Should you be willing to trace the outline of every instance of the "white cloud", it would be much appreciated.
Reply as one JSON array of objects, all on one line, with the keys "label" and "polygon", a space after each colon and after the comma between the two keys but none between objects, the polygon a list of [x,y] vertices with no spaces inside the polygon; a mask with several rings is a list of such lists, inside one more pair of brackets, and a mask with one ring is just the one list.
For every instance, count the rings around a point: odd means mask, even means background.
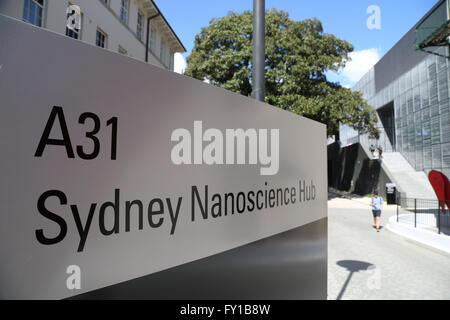
[{"label": "white cloud", "polygon": [[380,55],[377,48],[369,49],[351,52],[349,55],[351,60],[347,62],[346,67],[341,71],[341,75],[347,79],[350,82],[354,84],[362,78],[380,59]]},{"label": "white cloud", "polygon": [[174,70],[176,73],[183,74],[187,66],[186,61],[182,54],[178,53],[175,53],[174,60]]}]

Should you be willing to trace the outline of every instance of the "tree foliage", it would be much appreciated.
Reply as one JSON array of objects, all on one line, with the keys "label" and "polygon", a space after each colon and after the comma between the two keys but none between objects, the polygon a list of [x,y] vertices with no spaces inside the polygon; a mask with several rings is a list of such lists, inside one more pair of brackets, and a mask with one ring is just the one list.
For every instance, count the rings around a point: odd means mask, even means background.
[{"label": "tree foliage", "polygon": [[[377,121],[376,111],[363,99],[361,94],[342,87],[337,83],[327,81],[326,71],[340,71],[345,65],[353,48],[351,44],[332,35],[324,33],[321,22],[316,19],[295,22],[291,20],[286,12],[273,9],[266,12],[266,32],[265,69],[266,102],[272,105],[321,122],[328,126],[328,135],[337,134],[340,122],[377,138],[378,132],[375,126]],[[227,16],[211,20],[209,26],[202,29],[195,39],[194,49],[187,60],[188,64],[185,74],[200,80],[207,80],[213,84],[249,97],[252,92],[252,77],[251,66],[253,45],[252,38],[252,12],[246,11],[241,14],[230,12]]]}]

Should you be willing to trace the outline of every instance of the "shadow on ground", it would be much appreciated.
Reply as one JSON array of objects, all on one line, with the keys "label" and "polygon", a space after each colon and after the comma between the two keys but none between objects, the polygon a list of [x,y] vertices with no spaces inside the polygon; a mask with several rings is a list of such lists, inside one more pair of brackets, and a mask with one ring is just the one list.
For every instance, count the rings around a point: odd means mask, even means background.
[{"label": "shadow on ground", "polygon": [[337,300],[341,300],[350,281],[354,273],[361,271],[365,271],[370,267],[374,266],[373,264],[366,262],[354,260],[342,260],[337,262],[337,265],[348,270],[346,271],[349,271],[349,275],[342,288],[337,298]]}]

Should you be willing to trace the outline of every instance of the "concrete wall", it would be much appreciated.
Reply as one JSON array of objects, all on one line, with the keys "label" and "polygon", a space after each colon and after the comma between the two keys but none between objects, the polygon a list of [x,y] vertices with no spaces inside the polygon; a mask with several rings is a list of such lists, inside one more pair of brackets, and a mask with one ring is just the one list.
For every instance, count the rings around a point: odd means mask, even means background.
[{"label": "concrete wall", "polygon": [[[106,49],[116,52],[118,52],[120,46],[127,51],[128,56],[144,61],[145,57],[146,25],[146,18],[144,14],[143,36],[141,40],[136,36],[137,24],[137,15],[139,8],[144,13],[141,1],[134,0],[130,0],[130,6],[128,16],[128,24],[124,24],[120,19],[120,0],[110,0],[109,5],[105,5],[103,1],[97,0],[45,0],[43,27],[58,33],[65,35],[66,27],[66,9],[69,4],[77,5],[81,8],[82,14],[82,18],[81,41],[95,45],[97,27],[106,33],[108,37]],[[0,0],[0,13],[22,20],[24,0]],[[160,58],[160,52],[162,33],[158,28],[157,24],[153,21],[150,26],[157,31],[156,41],[156,45],[149,55],[149,63],[164,68],[169,68],[169,56],[165,65]],[[167,39],[163,38],[166,43],[170,49]],[[173,47],[171,51],[175,51]]]},{"label": "concrete wall", "polygon": [[19,19],[21,19],[22,18],[24,1],[12,0],[1,0],[0,3],[0,13]]},{"label": "concrete wall", "polygon": [[328,146],[328,168],[329,186],[344,191],[349,191],[361,195],[371,193],[377,189],[384,198],[386,196],[385,184],[391,182],[378,161],[369,158],[359,143],[346,147],[342,148],[336,143]]},{"label": "concrete wall", "polygon": [[389,52],[385,54],[381,60],[374,66],[375,80],[375,89],[377,93],[388,86],[393,82],[401,75],[412,69],[430,55],[422,51],[415,50],[415,25],[406,35],[401,38]]}]

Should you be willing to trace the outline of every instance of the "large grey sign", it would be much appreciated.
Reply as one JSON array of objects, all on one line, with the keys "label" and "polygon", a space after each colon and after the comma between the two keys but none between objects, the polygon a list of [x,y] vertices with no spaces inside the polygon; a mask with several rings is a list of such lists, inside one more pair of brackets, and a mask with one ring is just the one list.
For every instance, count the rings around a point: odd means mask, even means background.
[{"label": "large grey sign", "polygon": [[[326,221],[327,213],[326,126],[257,101],[212,86],[0,15],[0,259],[0,298],[67,298],[126,285],[132,297],[171,297],[167,288],[178,286],[174,298],[326,298]],[[190,289],[181,281],[188,276],[197,285]],[[136,278],[142,280],[139,291],[133,290]],[[148,277],[164,279],[164,284],[150,281]]]}]

